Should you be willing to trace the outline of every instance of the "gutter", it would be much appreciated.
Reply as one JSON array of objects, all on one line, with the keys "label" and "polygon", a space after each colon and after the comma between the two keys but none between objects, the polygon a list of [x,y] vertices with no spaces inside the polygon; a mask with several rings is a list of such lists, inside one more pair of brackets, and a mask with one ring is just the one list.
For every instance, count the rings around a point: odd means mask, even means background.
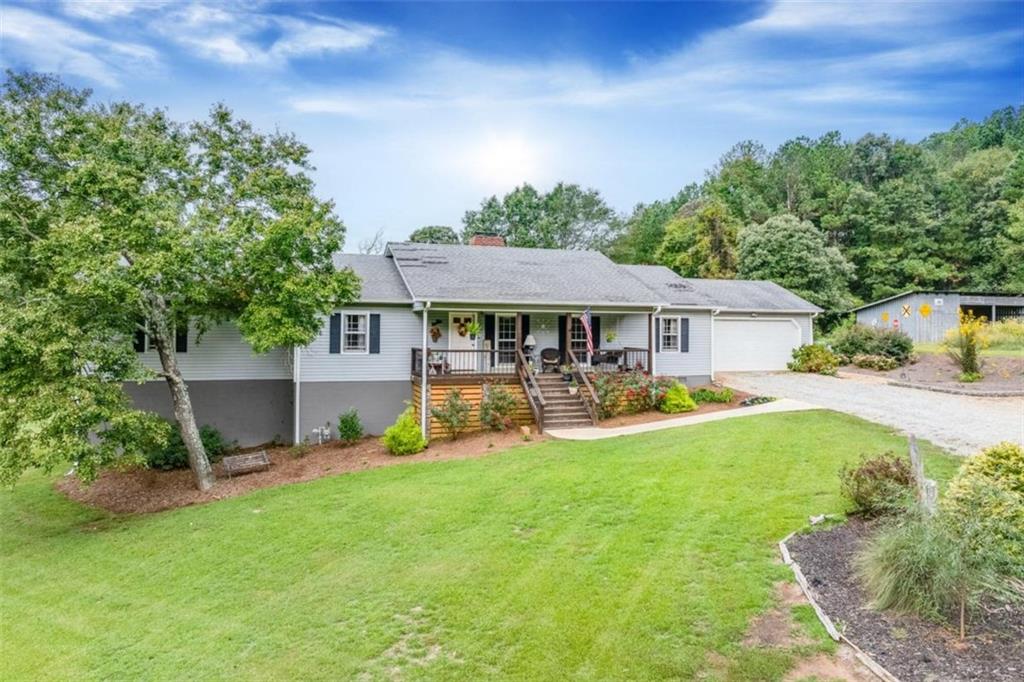
[{"label": "gutter", "polygon": [[[650,373],[651,377],[656,377],[656,358],[657,354],[658,340],[654,338],[654,345],[649,349],[651,357],[650,360]],[[663,305],[657,305],[652,313],[652,319],[658,317],[663,309]],[[656,330],[652,332],[656,334],[660,332]]]},{"label": "gutter", "polygon": [[722,312],[720,308],[711,311],[710,334],[710,378],[711,382],[715,382],[715,350],[714,327],[715,318]]},{"label": "gutter", "polygon": [[422,316],[421,361],[421,393],[420,418],[421,432],[424,438],[429,442],[428,401],[428,356],[429,352],[428,345],[428,315],[431,305],[431,301],[422,302],[421,314]]},{"label": "gutter", "polygon": [[297,345],[293,349],[293,376],[295,385],[294,387],[293,444],[299,444],[301,441],[300,423],[301,411],[300,407],[301,403],[301,350]]}]

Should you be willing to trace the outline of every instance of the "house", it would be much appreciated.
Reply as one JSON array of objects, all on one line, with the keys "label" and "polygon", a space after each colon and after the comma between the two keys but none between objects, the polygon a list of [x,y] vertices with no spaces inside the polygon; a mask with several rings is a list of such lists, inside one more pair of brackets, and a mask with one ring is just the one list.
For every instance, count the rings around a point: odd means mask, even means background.
[{"label": "house", "polygon": [[990,322],[1013,318],[1024,319],[1024,295],[1014,295],[952,291],[912,290],[863,305],[853,310],[859,324],[878,327],[889,327],[898,329],[909,335],[915,342],[932,343],[943,341],[946,332],[958,326],[958,311],[971,312],[978,317],[984,317]]},{"label": "house", "polygon": [[[363,281],[361,299],[326,317],[321,332],[308,346],[255,355],[234,327],[227,324],[208,331],[198,343],[193,329],[179,340],[179,361],[200,423],[210,423],[243,445],[276,440],[298,442],[354,406],[368,433],[381,433],[410,402],[432,435],[438,432],[428,412],[453,387],[475,402],[491,384],[504,384],[521,398],[520,418],[547,428],[593,422],[594,408],[588,377],[594,373],[630,369],[677,377],[691,386],[707,383],[720,371],[783,370],[794,348],[812,341],[812,318],[821,310],[772,282],[686,279],[661,266],[619,265],[598,252],[503,247],[490,236],[469,245],[391,243],[382,255],[336,254],[335,265],[353,270]],[[170,416],[170,401],[166,387],[157,381],[126,387],[138,406]],[[576,399],[568,399],[556,366],[572,365],[583,384]],[[594,350],[589,353],[581,314],[590,311]],[[156,368],[158,360],[142,343],[143,361]]]}]

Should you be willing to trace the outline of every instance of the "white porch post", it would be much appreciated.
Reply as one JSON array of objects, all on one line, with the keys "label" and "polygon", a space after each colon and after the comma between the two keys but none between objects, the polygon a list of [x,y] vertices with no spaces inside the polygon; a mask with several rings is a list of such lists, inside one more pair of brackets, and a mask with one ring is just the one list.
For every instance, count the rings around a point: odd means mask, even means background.
[{"label": "white porch post", "polygon": [[428,402],[428,323],[430,302],[426,301],[422,309],[421,366],[421,403],[420,410],[421,430],[424,437],[429,441]]},{"label": "white porch post", "polygon": [[301,415],[301,348],[297,346],[293,348],[293,371],[294,387],[293,444],[299,444],[301,441],[301,425],[300,421]]}]

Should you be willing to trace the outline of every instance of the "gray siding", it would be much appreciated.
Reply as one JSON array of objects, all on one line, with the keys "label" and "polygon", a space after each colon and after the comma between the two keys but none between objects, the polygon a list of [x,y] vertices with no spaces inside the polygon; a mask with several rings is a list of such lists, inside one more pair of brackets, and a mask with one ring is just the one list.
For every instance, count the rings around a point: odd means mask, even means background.
[{"label": "gray siding", "polygon": [[[707,311],[663,310],[661,314],[664,317],[677,317],[689,319],[689,352],[678,352],[668,351],[656,353],[655,370],[658,375],[673,376],[682,378],[693,377],[710,377],[711,371],[711,313]],[[646,320],[643,331],[646,337]]]},{"label": "gray siding", "polygon": [[352,408],[357,410],[365,432],[369,434],[378,435],[391,425],[406,406],[406,402],[411,400],[412,394],[410,378],[406,376],[402,381],[354,381],[314,382],[302,383],[300,397],[300,440],[311,436],[312,429],[329,423],[332,437],[337,437],[338,415]]},{"label": "gray siding", "polygon": [[[198,425],[211,425],[218,429],[226,439],[244,447],[263,444],[273,441],[288,442],[292,441],[293,383],[289,380],[245,380],[203,381],[188,381],[188,389]],[[125,391],[138,409],[154,412],[170,420],[175,419],[169,390],[165,382],[161,381],[141,384],[125,384]]]},{"label": "gray siding", "polygon": [[[178,363],[185,381],[230,380],[255,380],[288,379],[292,377],[289,354],[285,348],[274,349],[264,354],[256,354],[234,324],[226,323],[211,328],[198,340],[194,329],[189,330],[187,352],[177,354]],[[156,350],[148,350],[140,355],[143,365],[155,370],[160,370],[160,362]]]},{"label": "gray siding", "polygon": [[329,353],[329,326],[326,319],[319,333],[312,343],[301,350],[300,364],[301,380],[305,382],[409,381],[411,365],[411,348],[420,346],[422,329],[420,315],[412,311],[410,307],[388,307],[355,306],[337,310],[339,312],[377,313],[381,315],[380,354],[358,353]]},{"label": "gray siding", "polygon": [[[856,312],[856,319],[858,323],[870,326],[894,328],[893,321],[899,319],[899,328],[906,333],[916,342],[941,342],[947,330],[955,328],[958,320],[957,313],[960,303],[960,295],[953,293],[917,293],[909,294],[870,306]],[[930,307],[930,314],[926,316],[921,314],[921,306],[926,304]],[[910,305],[910,316],[904,316],[903,306]],[[936,305],[936,300],[941,300],[943,305]]]}]

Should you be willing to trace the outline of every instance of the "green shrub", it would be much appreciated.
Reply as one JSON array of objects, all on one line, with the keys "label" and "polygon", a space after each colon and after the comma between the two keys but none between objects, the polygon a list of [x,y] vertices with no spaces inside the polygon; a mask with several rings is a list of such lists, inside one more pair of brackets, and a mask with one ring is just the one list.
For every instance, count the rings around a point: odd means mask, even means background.
[{"label": "green shrub", "polygon": [[381,439],[382,445],[393,455],[407,455],[421,452],[427,444],[412,408],[410,406],[400,415],[394,424],[386,429]]},{"label": "green shrub", "polygon": [[973,382],[981,379],[981,361],[979,357],[979,352],[986,347],[987,341],[985,334],[986,326],[984,317],[975,317],[973,312],[964,313],[961,309],[958,313],[958,327],[947,333],[945,344],[947,354],[961,370],[960,381],[965,382]]},{"label": "green shrub", "polygon": [[966,635],[966,614],[984,596],[1010,596],[999,575],[997,555],[992,552],[990,543],[970,532],[970,523],[951,524],[941,514],[931,518],[915,512],[899,523],[880,531],[857,558],[857,567],[876,608],[914,613],[921,616],[959,622],[961,638]]},{"label": "green shrub", "polygon": [[[173,426],[166,445],[162,448],[148,453],[146,459],[148,468],[166,470],[189,468],[188,452],[180,433],[180,429],[176,423],[171,425]],[[200,438],[210,462],[218,462],[230,447],[222,435],[216,428],[205,424],[199,428]]]},{"label": "green shrub", "polygon": [[1004,572],[1024,578],[1024,448],[1016,444],[1006,442],[989,448],[966,460],[948,487],[942,502],[942,508],[951,519],[978,517],[982,534],[992,537],[1001,556]]},{"label": "green shrub", "polygon": [[882,371],[887,371],[895,369],[900,366],[899,362],[893,358],[883,355],[874,355],[858,354],[851,359],[851,363],[858,367]]},{"label": "green shrub", "polygon": [[641,371],[613,373],[599,373],[594,377],[593,384],[599,400],[598,413],[599,417],[604,419],[623,414],[634,414],[644,412],[659,407],[669,389],[678,381],[671,377],[651,377]]},{"label": "green shrub", "polygon": [[986,333],[989,347],[993,349],[1024,351],[1024,319],[1009,318],[990,324]]},{"label": "green shrub", "polygon": [[338,432],[339,440],[346,444],[351,444],[361,439],[363,435],[363,428],[356,409],[353,408],[341,414],[338,419]]},{"label": "green shrub", "polygon": [[963,372],[958,375],[958,381],[962,383],[974,383],[979,381],[983,379],[983,375],[979,372]]},{"label": "green shrub", "polygon": [[840,488],[843,495],[853,503],[856,511],[869,516],[899,513],[908,507],[914,497],[914,483],[912,470],[908,461],[890,452],[870,458],[864,457],[856,467],[845,466],[840,469]]},{"label": "green shrub", "polygon": [[815,344],[801,346],[793,351],[793,360],[787,365],[790,370],[797,372],[814,373],[826,375],[835,375],[839,364],[838,357],[822,345]]},{"label": "green shrub", "polygon": [[311,451],[311,446],[307,438],[304,440],[291,446],[288,451],[290,456],[296,459],[301,459],[308,455]]},{"label": "green shrub", "polygon": [[493,430],[504,431],[514,425],[514,415],[519,406],[519,401],[509,389],[501,385],[488,385],[484,385],[483,396],[480,406],[480,418],[482,424]]},{"label": "green shrub", "polygon": [[690,394],[694,401],[699,404],[708,403],[730,403],[734,397],[734,393],[732,389],[726,387],[716,390],[712,388],[703,387],[695,390]]},{"label": "green shrub", "polygon": [[677,383],[668,389],[663,399],[659,405],[659,411],[671,414],[687,412],[697,409],[697,404],[690,395],[685,385],[681,383]]},{"label": "green shrub", "polygon": [[905,333],[896,329],[875,327],[858,324],[838,328],[828,338],[828,344],[833,352],[846,358],[852,358],[859,355],[885,356],[894,360],[901,366],[910,362],[913,351],[913,340]]},{"label": "green shrub", "polygon": [[457,389],[450,389],[441,404],[431,409],[431,414],[440,424],[453,441],[467,427],[473,406],[462,397],[461,391]]}]

